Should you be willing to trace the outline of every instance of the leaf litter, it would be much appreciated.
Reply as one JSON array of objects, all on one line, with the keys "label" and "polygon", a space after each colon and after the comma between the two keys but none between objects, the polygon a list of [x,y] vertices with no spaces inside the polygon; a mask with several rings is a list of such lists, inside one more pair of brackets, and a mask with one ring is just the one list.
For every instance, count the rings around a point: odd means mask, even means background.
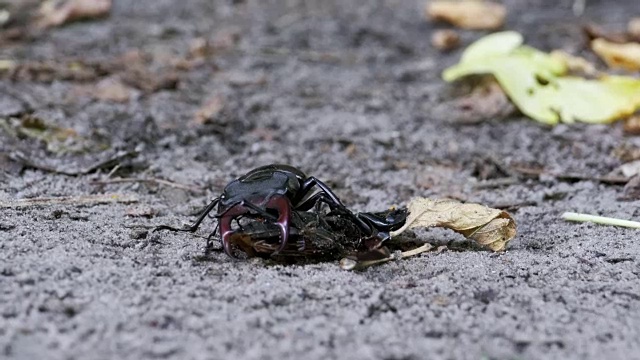
[{"label": "leaf litter", "polygon": [[629,71],[640,71],[640,43],[631,42],[622,44],[611,42],[602,38],[597,38],[591,42],[591,48],[611,69],[621,69]]},{"label": "leaf litter", "polygon": [[26,113],[18,118],[0,119],[0,128],[12,137],[19,139],[30,139],[44,144],[47,151],[57,154],[74,153],[84,152],[90,144],[83,140],[74,129],[61,127],[55,125],[47,122],[41,118],[32,114]]},{"label": "leaf litter", "polygon": [[460,62],[444,71],[443,76],[445,81],[451,82],[470,75],[492,74],[515,105],[526,115],[545,124],[554,125],[560,122],[571,123],[578,121],[590,123],[607,123],[632,115],[640,106],[640,80],[631,77],[619,76],[602,76],[596,80],[589,80],[581,77],[567,76],[569,66],[567,61],[524,45],[522,35],[513,31],[506,31],[486,36],[472,44],[463,52]]},{"label": "leaf litter", "polygon": [[467,0],[461,1],[448,1],[432,1],[428,3],[425,9],[425,14],[427,18],[438,21],[444,21],[456,26],[464,29],[487,30],[492,30],[500,28],[504,23],[507,13],[505,6],[496,2]]},{"label": "leaf litter", "polygon": [[[427,227],[438,226],[447,227],[459,232],[477,242],[490,248],[495,251],[503,250],[506,245],[515,235],[515,224],[510,216],[504,212],[495,212],[500,210],[486,208],[481,211],[474,206],[482,207],[481,205],[456,203],[443,200],[418,199],[411,202],[408,208],[418,211],[410,211],[422,214],[411,218],[411,224],[407,223],[405,227],[393,235],[396,236],[406,229],[421,226]],[[403,252],[400,257],[411,256],[430,249],[430,245],[426,244],[418,249]],[[216,106],[210,106],[214,109],[211,116],[204,116],[201,121],[206,122],[217,113]],[[104,100],[119,101],[125,101],[123,97],[116,97],[116,99],[107,95]],[[74,20],[74,16],[70,16],[59,24]],[[68,3],[78,3],[83,1],[68,1]],[[53,26],[60,25],[53,22]],[[476,225],[468,228],[470,224]],[[472,1],[468,3],[480,3]],[[436,210],[441,206],[442,210]],[[486,224],[481,222],[487,220]],[[470,25],[460,25],[464,27]]]}]

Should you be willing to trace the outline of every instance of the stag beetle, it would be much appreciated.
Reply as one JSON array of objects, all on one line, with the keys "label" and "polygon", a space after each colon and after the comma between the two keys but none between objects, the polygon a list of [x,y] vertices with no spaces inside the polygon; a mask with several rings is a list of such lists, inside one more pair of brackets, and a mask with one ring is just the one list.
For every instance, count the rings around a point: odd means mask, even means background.
[{"label": "stag beetle", "polygon": [[[351,219],[332,213],[325,214],[313,212],[293,211],[291,215],[289,244],[274,257],[274,253],[280,245],[280,232],[278,226],[270,222],[249,221],[231,236],[231,241],[249,256],[270,257],[276,260],[289,262],[301,259],[316,261],[340,259],[347,256],[356,260],[373,260],[388,257],[390,253],[386,246],[382,246],[383,238],[369,238]],[[402,224],[407,218],[407,209],[393,209],[382,212],[374,213],[360,213],[356,216],[374,219],[379,223],[384,220],[389,229],[396,229],[391,223]],[[305,243],[304,248],[296,247],[296,244]]]},{"label": "stag beetle", "polygon": [[[401,226],[404,222],[397,219],[387,219],[371,213],[354,214],[348,209],[344,205],[328,186],[314,176],[308,177],[300,170],[292,166],[279,164],[271,164],[254,169],[228,184],[219,197],[215,198],[206,207],[195,222],[187,228],[179,229],[165,225],[156,227],[154,231],[163,230],[195,232],[207,215],[218,205],[217,214],[213,215],[219,219],[218,224],[208,238],[214,237],[219,227],[224,251],[233,258],[230,239],[235,231],[231,226],[232,221],[241,217],[260,218],[273,222],[279,227],[280,235],[280,244],[273,254],[277,254],[286,247],[290,232],[290,220],[292,211],[308,211],[320,202],[326,203],[334,213],[349,219],[368,237],[377,238],[383,241],[389,236],[388,232]],[[320,191],[312,194],[313,187],[318,187]]]}]

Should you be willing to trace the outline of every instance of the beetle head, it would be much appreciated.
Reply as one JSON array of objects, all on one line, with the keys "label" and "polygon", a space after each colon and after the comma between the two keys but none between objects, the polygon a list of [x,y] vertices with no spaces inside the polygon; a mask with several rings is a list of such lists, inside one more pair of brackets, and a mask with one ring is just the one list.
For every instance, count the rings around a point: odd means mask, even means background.
[{"label": "beetle head", "polygon": [[220,202],[218,206],[218,213],[221,214],[230,210],[230,208],[242,202],[254,204],[259,207],[263,207],[269,199],[274,196],[286,194],[289,179],[284,173],[278,172],[272,172],[259,177],[245,180],[239,179],[233,181],[226,186],[220,198]]}]

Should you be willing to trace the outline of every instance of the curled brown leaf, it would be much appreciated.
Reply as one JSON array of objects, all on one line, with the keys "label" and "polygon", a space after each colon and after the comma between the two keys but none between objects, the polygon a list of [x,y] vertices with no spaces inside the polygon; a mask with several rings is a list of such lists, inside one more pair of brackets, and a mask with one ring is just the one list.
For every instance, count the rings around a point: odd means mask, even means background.
[{"label": "curled brown leaf", "polygon": [[638,114],[625,119],[623,129],[626,134],[633,135],[640,135],[640,114]]},{"label": "curled brown leaf", "polygon": [[504,5],[487,1],[474,1],[470,0],[456,1],[449,1],[444,0],[440,1],[433,1],[428,4],[425,10],[427,17],[433,20],[441,20],[464,29],[489,30],[501,28],[504,23],[507,12]]},{"label": "curled brown leaf", "polygon": [[624,69],[630,71],[640,71],[640,43],[631,43],[619,44],[611,42],[601,38],[599,38],[592,41],[591,46],[592,50],[610,67]]},{"label": "curled brown leaf", "polygon": [[463,203],[454,200],[442,199],[414,198],[408,205],[409,214],[405,226],[391,233],[392,237],[400,234],[408,229],[419,227],[443,227],[453,230],[478,243],[494,251],[503,251],[516,234],[516,224],[512,217],[504,211],[487,207],[479,204]]}]

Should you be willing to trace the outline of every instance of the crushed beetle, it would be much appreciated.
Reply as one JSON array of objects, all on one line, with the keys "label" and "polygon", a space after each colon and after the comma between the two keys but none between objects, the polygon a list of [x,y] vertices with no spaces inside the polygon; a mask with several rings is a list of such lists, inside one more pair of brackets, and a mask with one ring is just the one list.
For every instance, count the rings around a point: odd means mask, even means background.
[{"label": "crushed beetle", "polygon": [[[293,212],[306,212],[322,202],[327,204],[333,214],[348,220],[358,228],[369,247],[374,247],[389,238],[389,232],[402,226],[407,216],[395,218],[384,217],[375,213],[361,213],[355,214],[346,207],[327,185],[313,176],[307,177],[301,170],[288,165],[272,164],[257,168],[229,183],[224,189],[221,195],[211,201],[192,225],[186,228],[180,229],[165,225],[156,227],[154,231],[163,230],[195,232],[208,214],[218,205],[217,214],[213,215],[219,219],[218,224],[208,238],[215,236],[219,227],[224,252],[234,258],[231,248],[231,238],[238,230],[232,229],[231,222],[241,217],[264,220],[278,227],[279,237],[278,245],[271,254],[276,255],[286,248],[291,231]],[[299,250],[304,252],[305,244],[303,236],[299,243]],[[320,192],[312,193],[315,187],[319,188]]]},{"label": "crushed beetle", "polygon": [[[249,256],[269,257],[289,262],[302,258],[315,261],[326,260],[334,260],[346,257],[350,257],[357,261],[382,259],[387,257],[391,254],[386,247],[382,246],[384,239],[377,237],[372,238],[362,231],[360,227],[348,218],[334,213],[325,214],[313,212],[293,211],[291,215],[291,225],[290,232],[291,240],[287,246],[274,257],[273,253],[279,248],[279,229],[275,224],[267,222],[251,221],[245,224],[230,237],[230,241],[238,247]],[[357,215],[377,220],[378,224],[384,222],[390,230],[395,230],[405,222],[407,215],[406,209],[400,209],[376,213],[361,213]],[[304,243],[304,248],[294,245]]]}]

